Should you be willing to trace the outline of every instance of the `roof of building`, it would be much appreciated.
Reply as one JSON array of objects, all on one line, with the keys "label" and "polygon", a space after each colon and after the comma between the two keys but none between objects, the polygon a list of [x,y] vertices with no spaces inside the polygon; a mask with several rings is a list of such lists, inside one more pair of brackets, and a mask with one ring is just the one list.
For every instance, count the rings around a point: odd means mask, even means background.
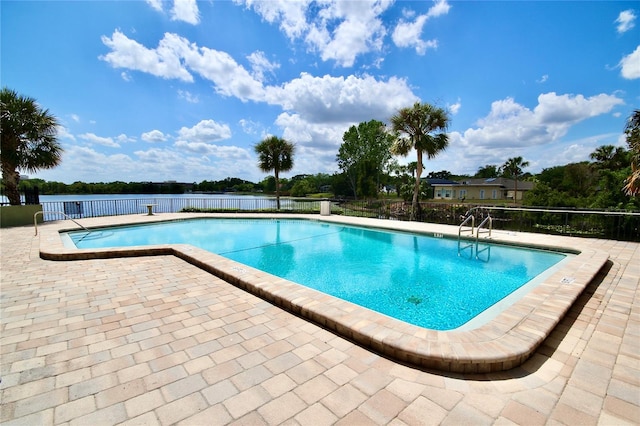
[{"label": "roof of building", "polygon": [[421,180],[423,180],[430,184],[431,185],[458,185],[461,183],[447,179],[435,178],[424,178]]},{"label": "roof of building", "polygon": [[[515,189],[515,180],[501,177],[499,178],[468,178],[457,182],[442,180],[446,182],[433,182],[429,181],[431,185],[448,186],[458,185],[482,187],[491,186],[497,186],[506,189]],[[518,190],[531,190],[535,182],[518,180],[517,184]]]}]

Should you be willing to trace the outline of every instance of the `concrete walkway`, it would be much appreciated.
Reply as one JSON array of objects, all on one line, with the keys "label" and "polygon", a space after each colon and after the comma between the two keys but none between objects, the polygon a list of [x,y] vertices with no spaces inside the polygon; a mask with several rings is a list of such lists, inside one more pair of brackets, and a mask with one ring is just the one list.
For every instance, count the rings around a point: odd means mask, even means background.
[{"label": "concrete walkway", "polygon": [[3,425],[198,424],[299,424],[308,425],[341,424],[512,424],[623,425],[640,424],[640,243],[580,239],[578,243],[610,253],[610,261],[532,358],[521,367],[505,372],[479,375],[445,374],[416,370],[377,355],[243,291],[173,256],[56,262],[39,259],[39,237],[33,237],[33,227],[0,229],[1,260],[0,421]]}]

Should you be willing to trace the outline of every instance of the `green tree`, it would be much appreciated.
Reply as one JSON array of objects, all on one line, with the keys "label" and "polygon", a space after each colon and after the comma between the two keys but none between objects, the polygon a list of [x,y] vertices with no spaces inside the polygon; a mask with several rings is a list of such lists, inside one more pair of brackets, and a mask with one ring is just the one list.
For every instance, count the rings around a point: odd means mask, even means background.
[{"label": "green tree", "polygon": [[498,166],[494,165],[486,165],[484,166],[479,168],[475,175],[473,176],[476,178],[485,178],[485,179],[498,177],[499,173]]},{"label": "green tree", "polygon": [[57,119],[46,109],[42,109],[33,98],[20,95],[15,91],[4,87],[0,93],[0,109],[1,119],[0,123],[1,135],[0,149],[2,176],[8,200],[11,205],[20,205],[19,182],[19,169],[31,173],[38,171],[36,170],[55,167],[60,163],[63,150],[57,139]]},{"label": "green tree", "polygon": [[585,162],[573,163],[563,166],[564,174],[559,188],[573,197],[579,197],[588,198],[594,191],[594,187],[597,183],[596,174],[592,168]]},{"label": "green tree", "polygon": [[311,179],[306,178],[301,180],[297,180],[293,185],[291,191],[291,195],[295,197],[303,197],[316,191],[316,189],[311,180]]},{"label": "green tree", "polygon": [[421,176],[423,169],[423,155],[426,154],[428,159],[432,159],[447,148],[449,141],[446,132],[450,119],[448,113],[444,109],[433,106],[427,103],[416,102],[413,106],[400,109],[391,119],[392,128],[397,137],[392,147],[392,154],[406,156],[415,148],[417,156],[417,164],[410,219],[415,221],[419,206]]},{"label": "green tree", "polygon": [[282,138],[275,136],[269,136],[253,147],[258,156],[258,166],[262,171],[267,172],[274,171],[276,199],[277,199],[277,209],[280,210],[280,180],[279,175],[281,171],[290,171],[293,167],[294,161],[295,145]]},{"label": "green tree", "polygon": [[625,128],[626,139],[629,149],[630,154],[631,172],[625,180],[624,190],[627,195],[634,196],[640,193],[640,110],[636,109],[628,119]]},{"label": "green tree", "polygon": [[522,169],[529,166],[529,161],[524,161],[522,157],[518,156],[509,159],[502,165],[501,170],[504,177],[510,178],[514,180],[514,205],[517,201],[518,187],[518,177],[524,173]]},{"label": "green tree", "polygon": [[339,168],[346,174],[355,198],[359,196],[376,196],[380,185],[382,176],[389,164],[391,159],[390,149],[393,142],[393,136],[388,133],[384,124],[376,120],[371,120],[350,127],[343,135],[343,142],[336,157]]},{"label": "green tree", "polygon": [[443,171],[435,172],[430,172],[427,176],[427,178],[434,179],[442,179],[447,180],[451,179],[452,175],[452,173],[446,170],[441,170]]},{"label": "green tree", "polygon": [[594,165],[597,169],[618,170],[627,166],[628,164],[628,152],[622,147],[616,147],[612,145],[604,145],[599,147],[593,152],[590,154],[590,158],[595,161]]}]

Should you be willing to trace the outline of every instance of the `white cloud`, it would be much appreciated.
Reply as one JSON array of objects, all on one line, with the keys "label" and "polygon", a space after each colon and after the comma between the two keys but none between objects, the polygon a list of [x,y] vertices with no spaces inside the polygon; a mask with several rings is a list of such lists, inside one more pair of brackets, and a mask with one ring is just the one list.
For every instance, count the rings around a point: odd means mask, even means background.
[{"label": "white cloud", "polygon": [[102,137],[98,136],[93,133],[85,133],[77,136],[80,138],[91,143],[109,147],[117,148],[121,146],[110,137]]},{"label": "white cloud", "polygon": [[60,139],[69,139],[75,141],[76,139],[74,135],[69,132],[67,128],[61,125],[58,125],[56,129],[57,133],[57,137]]},{"label": "white cloud", "polygon": [[80,122],[80,117],[76,114],[70,114],[70,118],[74,121],[76,122]]},{"label": "white cloud", "polygon": [[458,98],[457,102],[453,104],[448,105],[447,107],[449,111],[452,115],[456,115],[459,111],[461,107],[461,105],[460,98]]},{"label": "white cloud", "polygon": [[[268,61],[261,52],[256,52],[247,58],[252,65],[253,75],[226,53],[198,46],[182,37],[167,33],[158,46],[164,46],[165,58],[173,55],[171,63],[180,65],[183,73],[194,74],[213,82],[215,91],[226,96],[233,96],[243,101],[250,100],[280,106],[284,111],[275,122],[282,130],[283,137],[300,144],[300,150],[296,156],[296,168],[308,164],[308,169],[329,171],[335,168],[335,153],[340,145],[343,133],[350,125],[372,119],[386,121],[400,108],[410,105],[418,99],[413,93],[406,80],[394,77],[381,80],[368,75],[358,76],[329,76],[315,77],[306,73],[279,86],[263,86],[264,74],[275,69],[278,65]],[[190,128],[183,127],[178,133],[174,147],[185,152],[212,154],[211,142],[231,138],[231,131],[227,125],[221,125],[211,120],[205,120]],[[266,130],[245,119],[239,122],[245,132],[266,136]],[[136,69],[158,75],[156,69],[144,63],[131,62]],[[160,56],[156,49],[149,49],[152,59]],[[188,100],[187,92],[178,91],[178,95]],[[175,79],[182,75],[174,71]]]},{"label": "white cloud", "polygon": [[174,6],[172,10],[172,20],[177,20],[186,22],[191,24],[196,25],[200,22],[199,12],[196,0],[174,0]]},{"label": "white cloud", "polygon": [[538,105],[532,110],[515,102],[513,98],[508,98],[491,103],[491,112],[477,123],[479,127],[467,129],[464,133],[452,132],[453,139],[466,147],[472,147],[477,151],[481,148],[489,148],[494,151],[498,148],[517,148],[548,144],[559,139],[565,135],[572,126],[586,119],[610,112],[617,105],[624,104],[623,100],[613,95],[601,94],[587,98],[582,95],[558,95],[554,92],[538,95]]},{"label": "white cloud", "polygon": [[[200,18],[199,11],[196,0],[174,0],[173,7],[170,12],[171,14],[171,20],[177,21],[181,21],[196,25],[200,23]],[[164,0],[146,0],[147,3],[155,10],[159,12],[164,12],[163,5]]]},{"label": "white cloud", "polygon": [[163,8],[162,4],[162,0],[146,0],[146,1],[151,7],[157,11],[158,11],[162,12]]},{"label": "white cloud", "polygon": [[309,122],[320,123],[350,123],[373,119],[386,120],[400,108],[410,104],[417,100],[405,80],[393,77],[383,82],[370,76],[358,77],[353,76],[343,77],[334,77],[326,75],[322,77],[315,77],[303,72],[300,77],[289,82],[280,87],[267,87],[267,102],[280,105],[286,110],[298,112],[303,119]]},{"label": "white cloud", "polygon": [[129,82],[132,81],[132,76],[131,78],[130,74],[125,71],[121,72],[121,78],[125,81]]},{"label": "white cloud", "polygon": [[167,136],[162,132],[154,129],[154,130],[148,132],[142,133],[141,138],[143,141],[153,143],[159,142],[163,142],[167,140]]},{"label": "white cloud", "polygon": [[194,95],[188,91],[178,90],[178,97],[185,100],[190,103],[199,103],[199,97],[198,95]]},{"label": "white cloud", "polygon": [[[153,147],[147,150],[139,150],[130,155],[119,153],[108,155],[85,146],[70,145],[65,147],[61,164],[55,168],[38,171],[37,177],[50,181],[58,181],[68,183],[75,181],[92,182],[110,182],[117,179],[128,182],[153,181],[165,181],[168,177],[183,182],[199,182],[205,177],[212,180],[220,180],[230,176],[241,176],[246,179],[256,182],[264,177],[256,166],[256,162],[246,150],[233,147],[220,147],[218,152],[211,150],[206,158],[197,152],[184,149],[162,148]],[[113,169],[104,165],[118,164],[118,176],[114,178]]]},{"label": "white cloud", "polygon": [[298,0],[294,1],[286,0],[233,0],[237,4],[245,4],[247,8],[253,8],[263,19],[272,24],[279,22],[281,30],[284,31],[288,38],[292,40],[301,36],[309,28],[306,19],[306,14],[308,7],[312,2],[312,0]]},{"label": "white cloud", "polygon": [[535,81],[538,83],[544,83],[548,81],[549,76],[546,74],[544,75],[538,80]]},{"label": "white cloud", "polygon": [[[392,39],[396,46],[405,48],[410,47],[415,48],[417,54],[424,55],[427,49],[436,49],[439,43],[434,39],[425,41],[421,39],[423,29],[428,19],[440,16],[448,13],[450,6],[446,0],[437,0],[434,5],[430,8],[426,14],[420,15],[412,22],[401,20],[397,25],[392,34]],[[411,15],[405,12],[404,17],[411,17]]]},{"label": "white cloud", "polygon": [[[357,122],[373,118],[385,120],[397,110],[417,100],[405,80],[393,77],[383,82],[367,75],[360,77],[353,76],[343,77],[313,77],[306,73],[280,86],[265,86],[225,52],[198,46],[179,36],[169,33],[165,34],[157,49],[148,49],[116,31],[113,38],[117,43],[107,44],[115,50],[103,57],[114,66],[135,69],[165,78],[192,79],[189,70],[214,83],[216,92],[226,96],[234,96],[243,101],[250,100],[282,106],[286,110],[299,112],[304,119],[313,122]],[[259,67],[272,70],[276,65],[268,61],[260,54],[256,53],[250,60]],[[141,53],[143,57],[140,61],[129,53],[133,50]],[[169,67],[159,65],[168,63],[175,66]],[[117,50],[122,46],[126,51]]]},{"label": "white cloud", "polygon": [[303,73],[300,77],[289,82],[281,87],[267,89],[269,102],[281,105],[285,111],[277,117],[275,124],[282,129],[282,137],[297,144],[295,167],[290,174],[306,173],[310,170],[329,173],[336,170],[335,157],[341,143],[345,131],[351,126],[360,122],[375,119],[385,122],[400,108],[410,105],[417,100],[404,80],[395,78],[385,81],[381,81],[369,76],[360,77],[350,76],[346,78],[329,76],[315,77]]},{"label": "white cloud", "polygon": [[635,21],[636,17],[637,17],[632,9],[629,9],[621,12],[615,22],[618,24],[616,29],[618,33],[622,34],[633,28],[635,25]]},{"label": "white cloud", "polygon": [[274,74],[273,73],[276,69],[280,68],[280,64],[276,62],[270,62],[262,51],[257,51],[250,54],[247,58],[251,65],[253,77],[258,81],[264,82],[264,73]]},{"label": "white cloud", "polygon": [[392,38],[396,46],[401,47],[414,47],[417,54],[424,55],[429,48],[434,49],[438,46],[437,40],[431,40],[425,41],[420,38],[423,27],[427,19],[427,15],[419,15],[414,22],[400,22],[396,27],[392,35]]},{"label": "white cloud", "polygon": [[244,101],[249,100],[259,100],[263,95],[263,88],[261,83],[253,78],[249,72],[239,64],[227,53],[204,47],[199,48],[196,44],[174,34],[165,34],[165,38],[171,38],[186,66],[204,78],[214,83],[216,92],[226,96],[234,96]]},{"label": "white cloud", "polygon": [[310,123],[298,114],[281,113],[277,118],[275,123],[282,129],[282,137],[287,140],[296,144],[296,153],[294,165],[291,175],[302,173],[308,173],[310,169],[318,172],[331,173],[336,170],[335,157],[341,143],[344,133],[353,123]]},{"label": "white cloud", "polygon": [[281,113],[274,123],[283,129],[283,137],[288,140],[295,143],[310,147],[336,149],[332,154],[333,158],[341,142],[344,133],[352,123],[335,123],[331,124],[321,123],[310,123],[298,114]]},{"label": "white cloud", "polygon": [[231,131],[228,125],[224,124],[220,124],[210,119],[208,120],[203,120],[191,128],[182,127],[178,132],[178,138],[183,142],[192,142],[205,143],[223,140],[231,138]]},{"label": "white cloud", "polygon": [[306,42],[310,49],[319,52],[323,61],[332,60],[344,67],[351,67],[358,56],[369,52],[382,50],[386,29],[379,16],[392,4],[392,0],[354,1],[319,1],[313,2],[309,0],[294,1],[282,0],[233,0],[238,4],[245,4],[247,8],[251,8],[269,23],[279,24],[280,28],[291,41],[302,40]]},{"label": "white cloud", "polygon": [[136,140],[135,138],[127,136],[126,134],[119,134],[115,139],[116,141],[120,143],[131,142],[135,142]]},{"label": "white cloud", "polygon": [[227,160],[247,160],[252,158],[248,150],[235,146],[221,146],[200,142],[177,141],[174,145],[176,147],[190,152],[195,154]]},{"label": "white cloud", "polygon": [[[368,2],[354,1],[332,2],[318,14],[320,18],[311,27],[313,36],[306,39],[311,48],[320,52],[323,61],[334,60],[343,67],[352,67],[357,56],[371,51],[381,51],[387,30],[379,17],[393,2],[384,0]],[[335,25],[331,31],[330,28]]]},{"label": "white cloud", "polygon": [[126,155],[119,153],[111,155],[107,155],[96,151],[92,148],[84,146],[70,145],[72,146],[65,146],[62,162],[57,167],[50,169],[38,172],[38,177],[46,180],[70,183],[74,181],[93,182],[109,182],[114,180],[113,175],[113,169],[104,165],[110,164],[118,164],[118,173],[121,180],[130,181],[137,180],[127,178],[131,172],[136,171],[136,164]]},{"label": "white cloud", "polygon": [[115,67],[131,69],[149,73],[153,75],[167,79],[176,78],[183,81],[190,82],[194,81],[189,69],[215,84],[215,90],[219,93],[226,96],[234,96],[244,101],[249,100],[260,100],[263,96],[263,88],[261,82],[256,80],[245,68],[240,65],[227,53],[204,47],[200,47],[184,38],[172,33],[165,33],[163,38],[155,49],[149,49],[116,30],[111,38],[102,36],[103,43],[113,51],[99,58]]},{"label": "white cloud", "polygon": [[115,30],[111,38],[105,36],[101,37],[102,42],[113,51],[99,57],[99,59],[106,61],[115,68],[124,68],[146,72],[167,79],[176,78],[188,82],[193,82],[193,78],[181,62],[180,51],[183,47],[182,40],[177,36],[167,33],[156,49],[149,49],[137,42],[130,39],[118,30]]},{"label": "white cloud", "polygon": [[240,119],[239,122],[240,126],[241,126],[244,133],[252,135],[256,135],[260,133],[264,133],[264,131],[263,127],[260,123],[252,121],[253,120],[244,119]]},{"label": "white cloud", "polygon": [[448,4],[446,0],[434,0],[434,4],[428,11],[427,15],[429,18],[436,17],[447,14],[449,11],[451,6]]},{"label": "white cloud", "polygon": [[620,61],[619,65],[621,68],[621,75],[626,79],[635,79],[640,78],[640,44],[632,53],[626,56]]}]

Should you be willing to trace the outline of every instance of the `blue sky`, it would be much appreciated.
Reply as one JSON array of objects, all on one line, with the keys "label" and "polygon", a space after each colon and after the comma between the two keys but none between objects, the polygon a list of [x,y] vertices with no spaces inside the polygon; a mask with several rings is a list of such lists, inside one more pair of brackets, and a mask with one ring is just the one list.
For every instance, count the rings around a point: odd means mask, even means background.
[{"label": "blue sky", "polygon": [[[386,123],[398,109],[422,100],[450,110],[449,149],[425,163],[425,172],[445,170],[470,175],[486,164],[502,165],[509,157],[521,156],[531,164],[525,171],[536,173],[548,167],[586,160],[596,147],[606,144],[625,146],[623,131],[626,118],[640,106],[640,7],[637,2],[475,1],[312,1],[306,0],[112,1],[1,1],[1,84],[33,98],[60,119],[59,138],[65,150],[61,166],[31,176],[64,182],[165,181],[196,182],[236,177],[258,182],[268,175],[258,169],[253,146],[268,135],[278,135],[296,144],[295,167],[285,177],[303,173],[332,173],[338,170],[335,160],[344,132],[352,125],[375,118]],[[416,160],[413,155],[399,160],[403,163]]]}]

